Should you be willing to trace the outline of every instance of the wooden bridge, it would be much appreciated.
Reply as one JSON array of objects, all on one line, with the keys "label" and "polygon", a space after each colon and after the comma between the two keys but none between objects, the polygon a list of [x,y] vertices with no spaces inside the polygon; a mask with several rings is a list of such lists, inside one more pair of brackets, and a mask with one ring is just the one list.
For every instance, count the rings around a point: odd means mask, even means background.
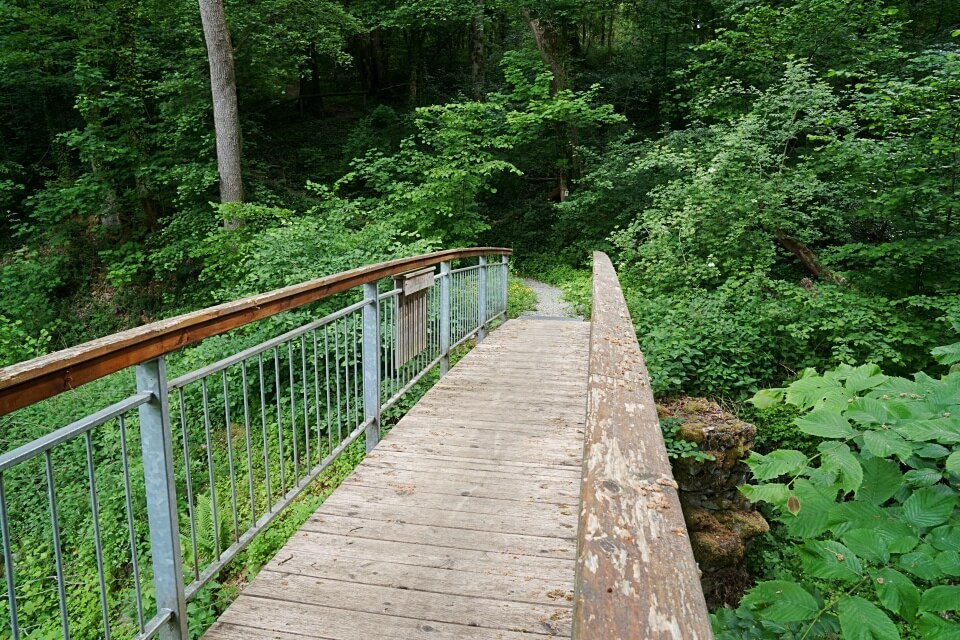
[{"label": "wooden bridge", "polygon": [[[539,635],[593,640],[700,639],[713,636],[658,422],[646,370],[614,270],[604,254],[595,254],[592,322],[533,317],[509,320],[485,337],[486,279],[481,274],[476,335],[484,339],[445,374],[379,443],[370,428],[377,428],[381,395],[374,396],[376,415],[360,421],[339,449],[322,448],[322,422],[317,412],[317,458],[334,456],[356,436],[366,432],[368,455],[237,598],[203,637],[213,640],[321,638],[331,640],[398,638],[521,640]],[[217,553],[219,563],[202,572],[197,560],[194,585],[158,585],[157,617],[141,626],[139,637],[185,638],[184,603],[196,593],[207,573],[224,565],[246,542],[238,529],[233,546]],[[303,358],[305,446],[311,441],[306,355]],[[448,356],[453,338],[440,327],[438,359],[424,364],[427,369]],[[166,557],[182,577],[180,547]],[[5,559],[10,560],[11,543],[4,523]],[[457,325],[444,313],[440,301],[439,324]],[[0,472],[19,460],[0,456]],[[16,578],[7,570],[8,590],[16,594]],[[299,361],[290,355],[291,389],[296,389],[293,365]],[[251,510],[257,506],[251,465]],[[290,410],[296,416],[297,398],[291,390]],[[233,516],[237,523],[237,492],[233,492]],[[178,379],[169,383],[172,390],[188,383]],[[247,421],[247,455],[250,460],[250,427]],[[164,554],[154,552],[154,572]],[[379,357],[397,360],[381,347]],[[374,289],[366,299],[384,298]],[[104,626],[112,625],[104,605]],[[265,416],[263,447],[268,450]],[[204,416],[209,420],[204,385]]]}]

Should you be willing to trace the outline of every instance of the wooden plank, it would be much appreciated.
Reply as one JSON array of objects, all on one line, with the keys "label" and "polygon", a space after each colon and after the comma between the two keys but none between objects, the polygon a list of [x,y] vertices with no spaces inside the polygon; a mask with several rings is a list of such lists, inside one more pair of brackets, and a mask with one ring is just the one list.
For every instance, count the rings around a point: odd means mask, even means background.
[{"label": "wooden plank", "polygon": [[535,467],[531,468],[513,467],[485,464],[483,460],[475,463],[462,462],[458,465],[452,465],[444,460],[431,461],[422,459],[418,457],[408,457],[383,454],[365,461],[366,465],[380,468],[393,469],[406,469],[412,471],[423,471],[439,473],[446,473],[458,471],[470,471],[478,473],[482,477],[500,478],[514,482],[527,481],[531,477],[549,479],[554,478],[579,482],[580,478],[578,470],[560,466],[551,468]]},{"label": "wooden plank", "polygon": [[471,597],[489,598],[549,605],[572,609],[573,592],[569,577],[572,564],[560,576],[553,578],[486,573],[404,564],[395,562],[360,559],[347,559],[333,551],[322,549],[312,550],[292,549],[282,556],[277,556],[264,570],[305,575],[333,580],[350,581],[425,592],[439,592]]},{"label": "wooden plank", "polygon": [[574,629],[575,640],[630,638],[690,640],[713,638],[708,613],[664,444],[645,365],[616,275],[608,258],[600,252],[594,254],[593,308],[590,342],[590,382],[583,466],[582,499],[579,524]]},{"label": "wooden plank", "polygon": [[524,536],[553,537],[574,540],[576,532],[576,517],[572,510],[564,510],[565,516],[558,516],[560,509],[554,508],[547,510],[553,518],[535,518],[528,514],[505,514],[501,511],[494,514],[481,514],[435,507],[424,507],[411,500],[404,504],[388,504],[381,502],[374,504],[358,501],[345,491],[341,496],[334,495],[324,503],[324,513],[349,518],[369,519],[387,522],[428,526],[436,526],[494,533],[511,533]]},{"label": "wooden plank", "polygon": [[461,463],[473,464],[506,469],[526,469],[543,473],[550,471],[563,471],[580,473],[580,465],[576,464],[572,470],[569,462],[565,461],[554,463],[546,463],[534,461],[522,461],[473,458],[424,452],[410,451],[403,449],[389,451],[378,448],[374,455],[378,455],[391,458],[409,457],[423,461],[436,461],[440,463],[456,464]]},{"label": "wooden plank", "polygon": [[430,545],[425,543],[411,543],[343,536],[301,529],[275,557],[288,568],[297,551],[316,552],[328,550],[335,551],[340,562],[346,562],[353,567],[358,566],[352,560],[390,561],[415,567],[423,566],[450,570],[566,581],[572,589],[573,582],[574,560],[541,556],[532,556]]},{"label": "wooden plank", "polygon": [[267,317],[317,301],[360,285],[403,272],[437,264],[442,261],[487,255],[510,255],[513,251],[503,248],[479,247],[466,249],[454,249],[370,265],[152,323],[92,341],[28,361],[0,369],[0,416],[134,365],[177,350],[185,346]]},{"label": "wooden plank", "polygon": [[[304,604],[294,607],[283,601],[242,595],[236,601],[244,606],[228,608],[221,618],[224,623],[251,628],[250,638],[272,638],[275,632],[299,634],[311,638],[322,638],[332,640],[361,640],[387,638],[412,638],[430,640],[530,640],[530,632],[539,625],[539,621],[531,621],[528,626],[518,630],[500,630],[405,617],[369,613]],[[217,640],[216,628],[204,637]]]},{"label": "wooden plank", "polygon": [[575,558],[576,548],[575,539],[521,535],[506,533],[480,532],[467,529],[409,524],[395,521],[387,523],[381,521],[338,516],[322,511],[311,517],[303,526],[303,530],[386,541],[404,542],[482,551],[491,551],[522,556],[533,556],[568,559]]},{"label": "wooden plank", "polygon": [[386,505],[408,505],[412,503],[422,507],[442,509],[457,513],[494,514],[514,515],[531,519],[564,517],[576,512],[578,508],[576,504],[564,503],[540,503],[523,500],[508,500],[500,498],[489,498],[472,495],[455,495],[422,491],[411,493],[395,491],[385,486],[355,484],[350,487],[349,495],[359,500]]},{"label": "wooden plank", "polygon": [[[374,460],[383,460],[400,465],[412,463],[427,465],[431,467],[439,466],[445,468],[477,468],[481,470],[495,470],[507,473],[514,473],[526,475],[547,476],[575,474],[579,478],[580,468],[571,469],[568,464],[549,464],[532,462],[466,458],[430,454],[410,455],[417,452],[401,451],[389,451],[380,448],[368,456]],[[577,437],[581,438],[582,434],[578,433]]]},{"label": "wooden plank", "polygon": [[[448,445],[442,442],[423,442],[417,445],[417,454],[424,453],[450,455],[466,458],[481,459],[511,460],[520,462],[524,460],[525,454],[514,451],[501,451],[492,452],[479,447],[468,447]],[[539,451],[529,454],[533,461],[542,463],[580,465],[580,453],[578,447],[574,447],[570,450],[565,452],[549,452]],[[393,451],[403,451],[407,445],[402,443],[383,441],[377,447]]]},{"label": "wooden plank", "polygon": [[[572,613],[571,608],[477,596],[468,596],[373,585],[349,580],[341,581],[266,570],[243,592],[249,596],[268,598],[289,603],[292,610],[304,605],[321,605],[326,609],[330,608],[453,624],[476,628],[486,628],[510,631],[522,628],[529,634],[550,636],[561,635],[570,636]],[[531,620],[541,621],[540,625],[530,625]]]}]

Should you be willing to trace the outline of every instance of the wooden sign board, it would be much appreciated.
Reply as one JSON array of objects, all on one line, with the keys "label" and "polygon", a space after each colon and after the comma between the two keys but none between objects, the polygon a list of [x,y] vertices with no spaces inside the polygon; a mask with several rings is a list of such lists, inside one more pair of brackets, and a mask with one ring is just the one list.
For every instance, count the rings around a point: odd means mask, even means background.
[{"label": "wooden sign board", "polygon": [[426,349],[428,345],[429,299],[429,290],[434,284],[434,270],[432,267],[411,272],[395,277],[394,286],[402,292],[398,297],[397,321],[397,343],[395,365],[398,369]]}]

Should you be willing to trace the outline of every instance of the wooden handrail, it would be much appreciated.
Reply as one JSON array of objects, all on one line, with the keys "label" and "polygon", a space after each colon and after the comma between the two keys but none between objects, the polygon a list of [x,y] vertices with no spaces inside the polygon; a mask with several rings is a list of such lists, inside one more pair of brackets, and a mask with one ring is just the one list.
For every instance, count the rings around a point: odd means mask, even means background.
[{"label": "wooden handrail", "polygon": [[0,369],[0,416],[129,367],[177,350],[188,345],[267,317],[311,303],[369,282],[446,261],[488,255],[511,255],[511,249],[491,247],[475,247],[448,250],[370,265],[163,320],[111,335],[31,360]]},{"label": "wooden handrail", "polygon": [[699,578],[699,570],[691,548],[659,423],[645,363],[616,273],[607,255],[594,253],[588,401],[579,522],[573,639],[578,640],[652,639],[699,640],[714,637]]}]

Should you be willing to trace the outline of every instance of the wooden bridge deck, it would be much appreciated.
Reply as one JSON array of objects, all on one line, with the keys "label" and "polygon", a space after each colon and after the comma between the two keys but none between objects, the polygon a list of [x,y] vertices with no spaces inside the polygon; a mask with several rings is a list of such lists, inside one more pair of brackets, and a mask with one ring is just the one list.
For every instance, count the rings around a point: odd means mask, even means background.
[{"label": "wooden bridge deck", "polygon": [[323,638],[333,640],[396,638],[530,640],[531,634],[571,637],[579,494],[588,376],[589,323],[525,319],[507,322],[467,355],[406,415],[243,592],[205,636],[211,640]]}]

